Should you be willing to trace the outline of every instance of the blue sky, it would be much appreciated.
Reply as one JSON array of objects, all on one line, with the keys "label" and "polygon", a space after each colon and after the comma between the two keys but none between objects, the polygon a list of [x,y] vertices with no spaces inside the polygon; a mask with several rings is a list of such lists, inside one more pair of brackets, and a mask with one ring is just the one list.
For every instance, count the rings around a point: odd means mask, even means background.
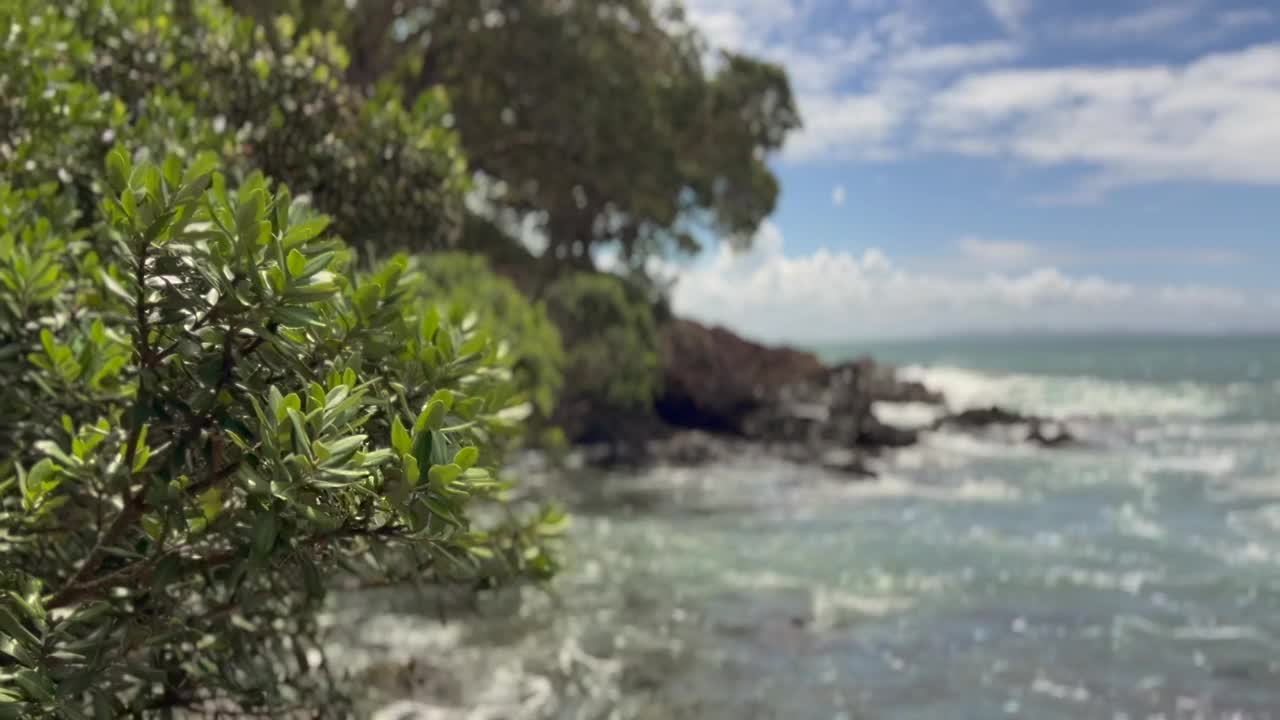
[{"label": "blue sky", "polygon": [[1147,331],[1207,332],[1280,330],[1280,4],[1271,0],[931,0],[686,0],[690,18],[716,46],[760,54],[788,67],[806,125],[773,162],[784,187],[780,205],[748,255],[713,249],[683,269],[673,297],[678,311],[764,338],[806,341],[976,331]]}]

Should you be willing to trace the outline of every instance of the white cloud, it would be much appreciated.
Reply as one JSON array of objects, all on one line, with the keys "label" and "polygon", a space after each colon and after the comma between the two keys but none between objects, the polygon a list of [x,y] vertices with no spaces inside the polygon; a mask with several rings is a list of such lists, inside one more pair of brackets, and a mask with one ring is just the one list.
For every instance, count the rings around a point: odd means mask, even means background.
[{"label": "white cloud", "polygon": [[1237,29],[1268,25],[1274,22],[1276,17],[1272,11],[1264,8],[1246,8],[1225,11],[1218,14],[1215,20],[1220,27],[1226,29]]},{"label": "white cloud", "polygon": [[835,186],[832,191],[832,204],[837,207],[840,207],[844,205],[846,201],[847,193],[845,186],[841,184]]},{"label": "white cloud", "polygon": [[751,50],[762,44],[773,29],[785,27],[796,18],[798,11],[796,0],[691,0],[686,3],[687,17],[690,23],[701,30],[714,47],[735,50]]},{"label": "white cloud", "polygon": [[[766,223],[754,251],[737,255],[725,247],[683,273],[672,294],[675,312],[708,322],[725,324],[747,334],[769,340],[813,341],[868,336],[897,336],[1018,329],[1060,330],[1171,330],[1180,331],[1276,328],[1280,323],[1265,297],[1252,297],[1242,291],[1197,285],[1146,287],[1089,274],[1071,274],[1050,266],[1021,271],[968,274],[957,272],[926,272],[897,264],[875,247],[859,252],[822,249],[803,255],[787,255],[782,235],[775,226]],[[1018,254],[1009,242],[1006,254]],[[975,245],[991,252],[992,244]]]},{"label": "white cloud", "polygon": [[949,44],[917,48],[903,53],[891,60],[889,67],[890,71],[913,73],[934,73],[958,70],[978,66],[996,64],[1010,60],[1020,55],[1020,48],[1012,43],[1001,41],[969,44]]},{"label": "white cloud", "polygon": [[1248,307],[1249,300],[1245,293],[1235,289],[1196,285],[1167,286],[1158,290],[1158,297],[1164,303],[1174,307],[1185,309],[1232,310]]},{"label": "white cloud", "polygon": [[[804,0],[690,0],[690,17],[718,44],[763,55],[785,65],[790,71],[805,127],[790,138],[783,154],[792,161],[886,160],[925,152],[1011,159],[1033,166],[1067,166],[1092,170],[1076,185],[1038,198],[1048,204],[1095,202],[1118,186],[1173,180],[1280,184],[1280,54],[1280,42],[1195,58],[1187,62],[1026,68],[1009,66],[1028,52],[1027,33],[1019,33],[1017,42],[1002,40],[936,44],[927,42],[935,23],[919,5],[849,0],[854,9],[879,12],[851,33],[822,26],[813,13],[817,3]],[[1154,4],[1136,13],[1071,22],[1054,32],[1098,39],[1130,39],[1199,28],[1201,34],[1273,23],[1273,11],[1258,7],[1210,12],[1202,3],[1190,1]],[[985,0],[988,11],[1006,27],[1018,28],[1031,19],[1031,0]]]},{"label": "white cloud", "polygon": [[837,149],[846,154],[859,154],[868,158],[879,149],[886,148],[890,135],[900,122],[900,111],[888,97],[871,94],[818,93],[798,96],[797,101],[805,122],[805,131],[791,137],[788,141],[785,150],[788,157],[798,159],[816,158]]},{"label": "white cloud", "polygon": [[1067,28],[1070,34],[1085,39],[1103,41],[1126,40],[1148,37],[1167,33],[1184,25],[1197,16],[1199,12],[1199,3],[1188,2],[1155,5],[1128,15],[1091,18],[1073,23]]},{"label": "white cloud", "polygon": [[1036,249],[1027,243],[984,239],[976,236],[964,236],[957,241],[957,247],[966,258],[991,266],[1024,266],[1037,257]]},{"label": "white cloud", "polygon": [[970,75],[933,97],[921,112],[919,141],[924,148],[971,154],[1007,156],[1038,165],[1085,165],[1099,171],[1079,189],[1081,199],[1088,200],[1116,186],[1130,183],[1172,180],[1202,180],[1253,183],[1280,183],[1280,79],[1280,43],[1204,57],[1185,66],[1107,67],[1002,70]]},{"label": "white cloud", "polygon": [[1020,30],[1024,17],[1031,11],[1031,0],[985,0],[986,7],[994,18],[1010,31]]}]

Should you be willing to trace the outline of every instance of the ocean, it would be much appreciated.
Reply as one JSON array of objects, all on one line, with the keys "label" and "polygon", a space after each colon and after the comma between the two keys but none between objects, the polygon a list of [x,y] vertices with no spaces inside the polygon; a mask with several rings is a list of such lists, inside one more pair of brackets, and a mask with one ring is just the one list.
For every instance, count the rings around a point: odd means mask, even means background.
[{"label": "ocean", "polygon": [[[424,597],[403,591],[347,598],[335,617],[349,632],[339,651],[355,667],[374,660],[412,667],[391,692],[404,699],[381,710],[384,718],[751,718],[812,719],[1155,718],[1280,718],[1280,337],[1077,337],[953,339],[822,348],[828,361],[869,353],[945,394],[956,408],[996,404],[1065,420],[1084,442],[1072,449],[1041,449],[998,435],[930,433],[919,446],[879,459],[877,481],[859,482],[774,460],[747,458],[700,468],[656,468],[636,473],[546,479],[575,495],[569,570],[550,594],[527,588],[489,596],[468,612],[441,619]],[[878,407],[899,422],[928,422],[928,407]]]}]

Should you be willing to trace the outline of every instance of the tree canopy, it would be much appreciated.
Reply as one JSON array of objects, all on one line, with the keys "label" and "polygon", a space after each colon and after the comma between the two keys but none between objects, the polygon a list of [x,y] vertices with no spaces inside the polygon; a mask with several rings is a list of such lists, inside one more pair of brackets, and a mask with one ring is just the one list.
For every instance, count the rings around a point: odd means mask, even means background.
[{"label": "tree canopy", "polygon": [[775,206],[780,186],[765,160],[800,123],[786,74],[779,67],[740,54],[711,52],[677,6],[659,7],[649,0],[359,0],[350,11],[335,3],[301,3],[304,21],[343,32],[351,51],[348,80],[368,88],[391,76],[415,92],[434,87],[447,88],[463,146],[473,168],[489,177],[487,197],[497,208],[537,218],[551,258],[568,265],[590,265],[592,250],[612,245],[623,260],[640,267],[649,255],[697,250],[705,233],[744,246]]}]

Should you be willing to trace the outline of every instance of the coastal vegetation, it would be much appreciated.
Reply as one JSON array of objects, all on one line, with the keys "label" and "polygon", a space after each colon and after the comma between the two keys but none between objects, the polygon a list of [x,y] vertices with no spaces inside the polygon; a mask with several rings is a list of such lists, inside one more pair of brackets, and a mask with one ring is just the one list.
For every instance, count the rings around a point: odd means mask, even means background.
[{"label": "coastal vegetation", "polygon": [[512,448],[565,434],[575,441],[623,416],[650,417],[661,394],[660,338],[669,322],[649,261],[695,251],[711,237],[743,247],[775,204],[779,187],[765,160],[799,122],[784,72],[750,57],[712,53],[679,14],[644,0],[581,2],[512,1],[215,2],[211,0],[0,0],[0,347],[0,655],[0,718],[168,717],[183,713],[347,716],[351,687],[326,659],[317,614],[335,577],[362,586],[414,582],[468,586],[549,579],[558,569],[555,540],[566,520],[555,505],[515,501],[504,459]]}]

